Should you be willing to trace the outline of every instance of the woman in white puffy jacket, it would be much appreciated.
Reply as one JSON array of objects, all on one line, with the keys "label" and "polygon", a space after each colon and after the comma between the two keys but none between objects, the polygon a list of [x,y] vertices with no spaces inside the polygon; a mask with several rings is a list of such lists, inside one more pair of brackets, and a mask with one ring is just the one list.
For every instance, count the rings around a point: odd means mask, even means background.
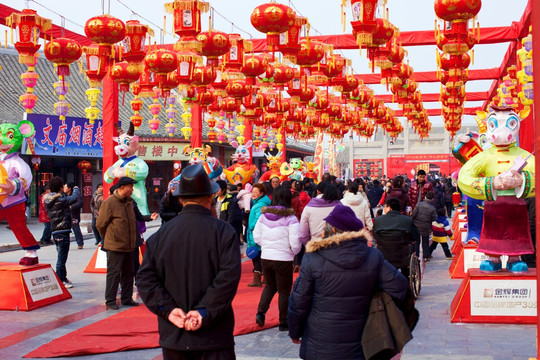
[{"label": "woman in white puffy jacket", "polygon": [[348,186],[348,190],[341,201],[342,204],[351,208],[355,214],[358,219],[362,221],[363,225],[370,231],[371,231],[373,227],[373,223],[372,218],[370,212],[370,207],[369,203],[359,192],[359,185],[355,182],[349,182]]},{"label": "woman in white puffy jacket", "polygon": [[294,257],[300,250],[302,245],[298,238],[298,220],[291,206],[291,191],[285,188],[278,188],[273,194],[271,206],[263,207],[259,218],[253,232],[254,241],[261,246],[261,254],[263,274],[266,283],[261,296],[256,317],[256,324],[263,326],[265,321],[265,315],[276,292],[278,292],[279,326],[280,331],[288,331],[287,314],[288,303],[293,281],[293,263]]}]

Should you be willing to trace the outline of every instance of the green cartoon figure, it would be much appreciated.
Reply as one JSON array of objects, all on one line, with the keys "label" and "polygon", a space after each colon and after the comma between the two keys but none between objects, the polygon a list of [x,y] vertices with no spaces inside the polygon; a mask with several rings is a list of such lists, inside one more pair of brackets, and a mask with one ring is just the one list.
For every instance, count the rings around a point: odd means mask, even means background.
[{"label": "green cartoon figure", "polygon": [[40,247],[32,234],[29,230],[26,224],[25,213],[25,206],[26,198],[25,193],[29,188],[32,181],[32,173],[29,165],[20,158],[19,153],[20,148],[24,139],[33,135],[35,131],[34,125],[29,121],[21,121],[17,124],[9,123],[0,123],[0,220],[6,219],[11,229],[22,247],[26,252],[24,257],[20,260],[19,264],[28,266],[38,264],[37,251]]}]

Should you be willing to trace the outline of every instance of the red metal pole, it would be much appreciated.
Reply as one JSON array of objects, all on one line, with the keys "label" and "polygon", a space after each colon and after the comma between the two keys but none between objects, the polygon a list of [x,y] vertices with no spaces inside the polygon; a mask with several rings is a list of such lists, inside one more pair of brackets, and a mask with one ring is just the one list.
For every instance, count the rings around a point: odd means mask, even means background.
[{"label": "red metal pole", "polygon": [[201,106],[197,104],[193,104],[191,110],[192,116],[191,125],[192,129],[191,142],[191,148],[198,147],[202,147],[202,133],[203,131],[202,126],[202,122],[203,118]]},{"label": "red metal pole", "polygon": [[[245,143],[246,143],[251,140],[253,140],[253,126],[251,122],[246,117],[243,123],[245,127],[244,131]],[[251,146],[250,148],[249,146],[250,158],[250,163],[253,163],[253,146]]]},{"label": "red metal pole", "polygon": [[[531,24],[538,24],[532,27],[533,45],[533,53],[540,54],[540,24],[540,3],[537,1],[532,1],[532,19]],[[534,99],[533,109],[533,116],[534,132],[535,136],[534,141],[535,150],[540,148],[540,126],[536,126],[536,120],[540,119],[540,103],[539,98],[537,95]],[[540,56],[535,56],[533,59],[533,73],[538,74],[533,79],[533,88],[538,91],[540,88],[540,65]],[[540,282],[540,272],[538,268],[540,264],[540,251],[538,251],[538,246],[540,242],[540,232],[536,231],[536,248],[537,284],[537,302],[540,297],[540,288],[538,285]],[[540,318],[537,305],[537,359],[540,359],[540,350],[539,346],[540,340]],[[535,159],[535,164],[536,168],[540,168],[540,158],[539,154],[536,154]],[[535,209],[540,209],[540,196],[536,196],[535,201]],[[536,177],[535,188],[539,190],[540,181],[539,177]],[[540,218],[536,217],[536,228],[540,227]]]},{"label": "red metal pole", "polygon": [[286,150],[286,133],[284,128],[283,127],[280,131],[281,135],[282,135],[283,147],[281,151],[282,151],[281,160],[282,163],[286,161],[287,161]]},{"label": "red metal pole", "polygon": [[[118,124],[118,116],[119,112],[118,105],[118,85],[107,75],[103,80],[103,173],[105,173],[109,167],[113,165],[118,159],[114,151],[115,144],[113,140],[113,137],[117,136],[116,124]],[[108,197],[110,188],[112,184],[103,183],[104,188],[103,193],[104,199]]]}]

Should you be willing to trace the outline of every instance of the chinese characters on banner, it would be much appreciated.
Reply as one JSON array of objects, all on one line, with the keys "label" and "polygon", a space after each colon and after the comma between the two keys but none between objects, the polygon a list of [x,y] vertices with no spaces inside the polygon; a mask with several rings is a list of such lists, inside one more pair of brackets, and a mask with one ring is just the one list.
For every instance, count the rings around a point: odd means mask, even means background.
[{"label": "chinese characters on banner", "polygon": [[189,160],[189,157],[183,154],[183,150],[186,144],[184,143],[176,143],[154,142],[146,142],[140,144],[139,149],[137,155],[142,159],[146,161],[185,161]]},{"label": "chinese characters on banner", "polygon": [[470,282],[471,316],[531,316],[535,317],[537,313],[536,280],[507,280],[495,279],[493,280],[476,280]]},{"label": "chinese characters on banner", "polygon": [[66,117],[65,121],[60,121],[58,116],[39,114],[28,114],[26,119],[33,123],[36,131],[33,137],[28,138],[26,142],[23,142],[22,153],[30,155],[51,155],[81,157],[92,157],[97,158],[102,157],[103,147],[103,134],[102,121],[98,120],[94,124],[90,124],[88,119],[82,118]]}]

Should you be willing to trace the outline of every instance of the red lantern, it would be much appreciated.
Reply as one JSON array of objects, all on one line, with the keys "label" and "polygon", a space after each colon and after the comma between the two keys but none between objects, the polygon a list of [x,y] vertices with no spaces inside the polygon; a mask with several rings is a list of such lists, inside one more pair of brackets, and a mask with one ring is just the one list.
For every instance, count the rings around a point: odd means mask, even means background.
[{"label": "red lantern", "polygon": [[473,18],[477,15],[481,8],[481,0],[454,0],[450,1],[444,0],[435,0],[434,7],[435,12],[438,17],[446,21],[466,21]]},{"label": "red lantern", "polygon": [[177,55],[174,51],[163,49],[157,49],[147,54],[144,59],[145,63],[149,70],[159,75],[165,75],[177,69],[178,65],[178,60]]},{"label": "red lantern", "polygon": [[126,60],[122,62],[115,63],[111,70],[111,78],[119,84],[119,90],[124,93],[129,91],[130,84],[138,80],[141,75],[143,70],[143,65],[139,64],[128,63]]},{"label": "red lantern", "polygon": [[233,80],[228,83],[226,90],[228,96],[238,99],[245,97],[250,93],[251,89],[251,85],[248,85],[245,80]]},{"label": "red lantern", "polygon": [[267,60],[262,56],[252,54],[249,55],[244,58],[244,63],[241,69],[242,73],[249,79],[247,80],[251,85],[255,85],[255,78],[265,72],[268,64]]},{"label": "red lantern", "polygon": [[294,25],[296,18],[296,13],[289,7],[285,5],[277,3],[266,3],[255,8],[250,16],[250,20],[253,26],[259,31],[267,34],[267,44],[270,50],[273,51],[275,46],[279,45],[279,34],[287,31]]},{"label": "red lantern", "polygon": [[101,82],[107,73],[109,68],[109,62],[108,60],[111,55],[111,47],[107,45],[98,45],[94,44],[87,47],[83,47],[86,57],[87,70],[85,72],[89,80],[90,86],[93,88],[101,87]]},{"label": "red lantern", "polygon": [[165,11],[169,13],[173,13],[174,21],[174,32],[182,38],[185,37],[194,37],[200,33],[201,29],[201,12],[208,12],[209,8],[209,3],[197,0],[175,0],[174,2],[165,4]]},{"label": "red lantern", "polygon": [[126,26],[121,20],[107,14],[105,14],[89,18],[85,25],[84,30],[87,37],[94,42],[101,45],[112,45],[124,39],[126,35]]},{"label": "red lantern", "polygon": [[296,64],[302,67],[310,66],[316,64],[324,57],[325,51],[322,43],[311,40],[308,45],[307,39],[303,39],[300,43],[301,47],[300,51],[296,55]]},{"label": "red lantern", "polygon": [[90,170],[91,168],[91,164],[90,162],[86,160],[81,160],[83,161],[78,162],[77,167],[81,170],[83,174],[86,174],[87,170]]},{"label": "red lantern", "polygon": [[228,34],[216,30],[212,30],[208,32],[203,32],[197,35],[197,39],[202,45],[200,54],[207,57],[207,65],[214,66],[218,65],[220,56],[228,52],[230,48],[230,44]]},{"label": "red lantern", "polygon": [[376,25],[375,16],[378,0],[351,0],[352,19],[351,24],[353,29],[353,33],[356,38],[356,43],[360,46],[368,44],[371,44],[373,32],[376,30]]},{"label": "red lantern", "polygon": [[286,65],[280,64],[278,64],[273,67],[274,71],[273,72],[274,85],[275,84],[279,87],[283,87],[284,84],[290,81],[291,81],[295,74],[295,73],[294,69]]},{"label": "red lantern", "polygon": [[147,66],[144,64],[142,73],[140,76],[138,84],[134,84],[133,92],[141,97],[146,98],[153,97],[155,94],[154,87],[158,85],[157,77],[155,73],[149,70]]},{"label": "red lantern", "polygon": [[8,17],[6,19],[6,26],[13,28],[18,27],[18,40],[14,45],[19,53],[19,61],[29,66],[34,66],[35,62],[34,58],[36,53],[40,47],[39,38],[42,31],[47,31],[51,28],[52,24],[51,20],[38,16],[36,11],[31,9],[23,9],[21,13],[13,13]]},{"label": "red lantern", "polygon": [[126,35],[122,43],[122,57],[125,61],[139,63],[144,60],[146,53],[145,46],[147,33],[152,37],[155,32],[147,26],[142,24],[137,20],[128,20],[126,23]]},{"label": "red lantern", "polygon": [[226,70],[231,70],[240,71],[244,63],[244,57],[246,51],[252,51],[253,42],[242,39],[239,34],[229,34],[229,39],[230,47],[228,51],[223,55],[223,62]]},{"label": "red lantern", "polygon": [[193,72],[192,79],[192,84],[196,86],[207,86],[213,83],[216,78],[216,73],[215,69],[211,66],[196,66]]},{"label": "red lantern", "polygon": [[302,27],[307,24],[307,18],[299,16],[295,16],[295,20],[293,25],[287,31],[280,34],[279,39],[279,43],[278,50],[283,54],[284,58],[289,60],[295,63],[295,56],[300,50],[300,35]]},{"label": "red lantern", "polygon": [[79,59],[82,53],[82,49],[78,42],[74,40],[66,38],[57,38],[45,44],[44,52],[48,60],[56,64],[57,66],[57,75],[62,76],[70,74],[70,70],[69,65]]},{"label": "red lantern", "polygon": [[137,113],[137,114],[132,115],[130,118],[130,120],[133,124],[135,129],[137,129],[141,126],[143,121],[143,117]]},{"label": "red lantern", "polygon": [[177,74],[177,78],[179,82],[180,86],[184,87],[190,85],[193,73],[194,68],[196,64],[202,62],[202,58],[198,55],[190,51],[185,50],[177,53],[177,57],[179,62]]}]

